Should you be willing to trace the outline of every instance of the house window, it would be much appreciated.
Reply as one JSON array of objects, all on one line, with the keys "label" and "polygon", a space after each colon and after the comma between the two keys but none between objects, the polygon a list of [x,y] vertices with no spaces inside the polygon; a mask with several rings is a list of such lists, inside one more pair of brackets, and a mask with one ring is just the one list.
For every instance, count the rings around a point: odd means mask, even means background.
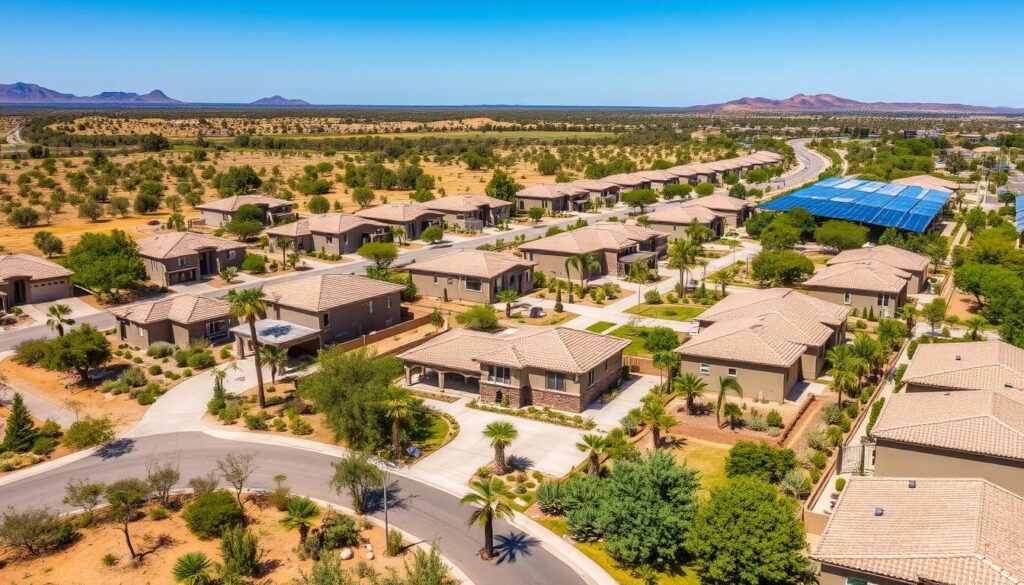
[{"label": "house window", "polygon": [[186,261],[185,257],[179,257],[178,260],[178,266],[181,267],[185,266]]},{"label": "house window", "polygon": [[333,244],[333,236],[329,235],[327,235],[326,238],[326,243],[329,244]]},{"label": "house window", "polygon": [[349,241],[349,237],[347,233],[343,235],[343,243],[347,245]]},{"label": "house window", "polygon": [[472,291],[480,291],[482,287],[482,281],[477,278],[467,278],[465,282],[465,289]]},{"label": "house window", "polygon": [[510,384],[510,369],[506,367],[501,367],[490,365],[489,364],[487,381],[506,385]]},{"label": "house window", "polygon": [[729,367],[727,371],[727,375],[730,377],[736,377],[737,375],[737,368],[733,368]]},{"label": "house window", "polygon": [[391,309],[392,307],[392,300],[391,296],[387,296],[389,297],[386,297],[386,307],[387,309]]},{"label": "house window", "polygon": [[877,304],[880,306],[887,306],[889,302],[889,298],[888,295],[884,294],[880,294],[877,298]]},{"label": "house window", "polygon": [[846,585],[874,585],[874,584],[864,579],[849,577],[846,580]]},{"label": "house window", "polygon": [[556,372],[548,372],[546,375],[546,387],[548,390],[565,391],[564,378],[564,374]]},{"label": "house window", "polygon": [[435,286],[438,282],[438,277],[435,275],[434,274],[432,281],[433,279],[433,284],[435,284]]},{"label": "house window", "polygon": [[706,363],[701,363],[699,367],[699,370],[700,374],[704,375],[708,375],[710,372],[710,365]]},{"label": "house window", "polygon": [[371,299],[368,304],[369,310],[369,314],[373,314],[374,312],[374,307],[373,302]]},{"label": "house window", "polygon": [[447,279],[447,283],[448,285],[452,285],[453,284],[453,280],[452,277],[448,277]]},{"label": "house window", "polygon": [[595,371],[591,369],[588,373],[587,378],[587,386],[588,388],[594,384],[595,375]]},{"label": "house window", "polygon": [[146,337],[146,332],[144,328],[141,326],[137,326],[137,332],[138,336],[142,337]]},{"label": "house window", "polygon": [[330,316],[328,313],[324,313],[322,317],[322,326],[326,328],[330,325]]},{"label": "house window", "polygon": [[850,305],[852,301],[852,293],[848,292],[844,292],[844,304],[846,305]]}]

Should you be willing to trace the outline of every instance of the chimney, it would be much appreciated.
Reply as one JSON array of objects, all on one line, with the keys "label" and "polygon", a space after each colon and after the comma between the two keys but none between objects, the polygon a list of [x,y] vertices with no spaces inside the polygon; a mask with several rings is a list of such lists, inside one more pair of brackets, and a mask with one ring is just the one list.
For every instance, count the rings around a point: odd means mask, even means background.
[{"label": "chimney", "polygon": [[911,479],[909,480],[908,481],[908,487],[911,489],[915,489],[916,487],[916,479]]},{"label": "chimney", "polygon": [[960,354],[956,354],[955,356],[955,360],[957,361],[961,361],[961,356]]},{"label": "chimney", "polygon": [[879,517],[883,516],[884,512],[884,508],[880,507],[875,507],[874,510],[874,516]]}]

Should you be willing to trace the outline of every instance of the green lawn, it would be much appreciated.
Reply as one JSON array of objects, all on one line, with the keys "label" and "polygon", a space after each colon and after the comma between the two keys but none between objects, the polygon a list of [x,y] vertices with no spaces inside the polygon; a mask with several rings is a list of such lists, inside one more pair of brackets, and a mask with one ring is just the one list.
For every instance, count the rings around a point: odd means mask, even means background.
[{"label": "green lawn", "polygon": [[644,303],[636,307],[632,307],[625,312],[635,314],[645,317],[663,319],[677,321],[689,321],[704,312],[707,307],[702,306],[684,305],[662,304],[653,305]]},{"label": "green lawn", "polygon": [[[624,349],[624,355],[639,356],[650,356],[651,354],[645,349],[645,337],[647,332],[653,329],[652,327],[637,327],[629,325],[624,325],[611,331],[609,335],[623,339],[627,339],[632,343]],[[677,337],[686,335],[677,333]],[[681,341],[684,338],[680,337]]]},{"label": "green lawn", "polygon": [[610,328],[615,326],[615,323],[611,322],[603,321],[599,321],[586,328],[586,330],[591,332],[598,333],[602,333]]},{"label": "green lawn", "polygon": [[446,419],[439,415],[428,411],[423,415],[422,424],[411,430],[409,437],[413,445],[420,449],[424,455],[439,448],[444,444],[449,432],[449,424]]},{"label": "green lawn", "polygon": [[725,464],[729,450],[729,446],[687,437],[683,446],[674,448],[672,452],[678,462],[685,463],[689,467],[701,473],[701,492],[704,496],[713,488],[723,485],[728,481],[725,471]]}]

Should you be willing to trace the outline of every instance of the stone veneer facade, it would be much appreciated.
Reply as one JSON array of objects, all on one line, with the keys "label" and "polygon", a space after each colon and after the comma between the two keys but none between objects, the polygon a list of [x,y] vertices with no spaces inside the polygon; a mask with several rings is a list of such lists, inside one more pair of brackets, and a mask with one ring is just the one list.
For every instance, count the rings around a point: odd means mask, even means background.
[{"label": "stone veneer facade", "polygon": [[[479,384],[481,402],[496,404],[500,403],[499,393],[508,395],[510,406],[516,408],[528,406],[548,407],[557,410],[580,413],[591,403],[620,380],[622,375],[621,360],[621,355],[618,361],[618,367],[608,368],[607,373],[597,379],[593,385],[579,394],[534,388],[529,386],[521,387],[506,386],[487,382],[486,378],[482,378]],[[586,374],[579,374],[577,378],[581,378]]]}]

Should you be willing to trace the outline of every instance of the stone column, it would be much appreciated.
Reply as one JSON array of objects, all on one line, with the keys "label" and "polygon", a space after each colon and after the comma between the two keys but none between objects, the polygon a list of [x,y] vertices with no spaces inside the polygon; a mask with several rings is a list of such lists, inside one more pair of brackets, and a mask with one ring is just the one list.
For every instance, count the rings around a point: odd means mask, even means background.
[{"label": "stone column", "polygon": [[439,389],[443,392],[445,389],[445,383],[446,375],[444,371],[437,370]]},{"label": "stone column", "polygon": [[411,377],[412,373],[411,368],[407,363],[404,368],[405,372],[405,381],[407,385],[411,385]]}]

